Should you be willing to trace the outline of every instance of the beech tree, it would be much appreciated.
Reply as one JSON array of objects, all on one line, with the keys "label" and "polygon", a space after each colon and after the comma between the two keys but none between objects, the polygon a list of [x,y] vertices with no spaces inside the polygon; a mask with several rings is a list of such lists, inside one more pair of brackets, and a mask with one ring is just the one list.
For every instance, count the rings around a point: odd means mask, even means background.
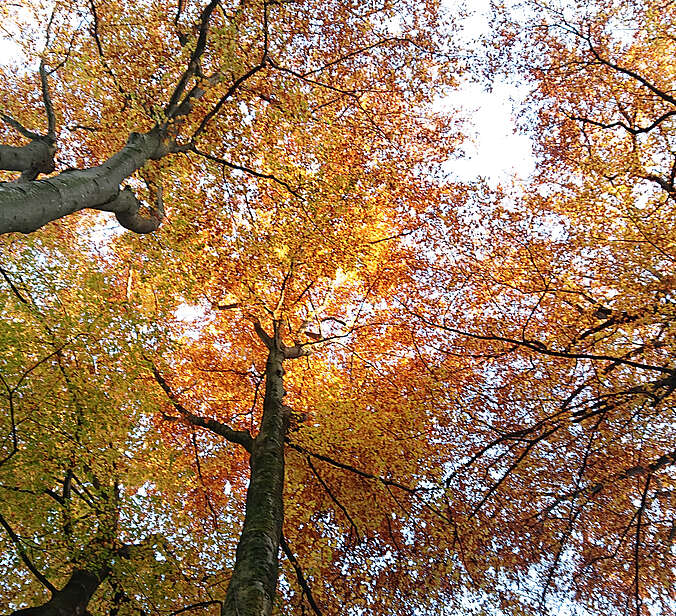
[{"label": "beech tree", "polygon": [[430,292],[443,299],[411,312],[417,315],[440,366],[446,354],[454,367],[457,357],[474,357],[478,381],[461,397],[453,386],[446,394],[449,413],[456,412],[467,432],[446,485],[471,524],[466,531],[476,574],[503,586],[505,601],[523,600],[513,589],[530,585],[534,589],[527,604],[538,612],[574,600],[596,612],[628,614],[670,613],[673,609],[675,463],[674,400],[676,369],[674,362],[674,180],[676,172],[675,132],[673,6],[660,3],[596,2],[533,5],[538,9],[526,24],[503,22],[503,34],[511,44],[501,69],[525,75],[532,90],[528,120],[537,139],[538,170],[525,186],[492,190],[484,186],[463,193],[465,218],[483,217],[481,228],[459,235],[439,217],[432,235],[445,246],[425,279]]},{"label": "beech tree", "polygon": [[[2,519],[8,555],[20,569],[3,588],[12,608],[23,614],[177,612],[220,608],[221,614],[260,614],[348,609],[378,611],[400,599],[399,611],[440,601],[437,595],[416,595],[409,590],[450,565],[415,551],[413,511],[448,519],[427,496],[426,474],[440,478],[441,467],[431,461],[424,470],[416,434],[434,419],[416,399],[397,391],[395,374],[411,363],[392,321],[375,309],[406,278],[410,247],[401,241],[419,227],[427,202],[439,200],[439,188],[426,176],[451,150],[454,139],[449,120],[432,112],[431,105],[457,72],[442,37],[448,35],[434,4],[223,3],[57,3],[52,12],[21,14],[27,52],[41,58],[37,75],[16,69],[11,77],[26,97],[6,99],[5,124],[31,143],[7,151],[8,170],[22,171],[16,183],[4,185],[3,230],[28,232],[82,208],[113,210],[122,225],[139,233],[156,231],[147,243],[127,236],[78,252],[77,234],[88,234],[88,219],[69,219],[26,240],[7,237],[7,246],[18,255],[4,271],[9,365],[13,376],[3,382],[9,411],[2,486],[14,499]],[[41,180],[53,165],[28,155],[41,146],[67,169]],[[397,445],[397,456],[384,467],[379,455],[392,435],[411,446]],[[395,551],[417,565],[395,576],[389,563]],[[334,414],[344,426],[325,438],[318,431]],[[175,321],[182,310],[202,315],[185,327]],[[45,136],[30,129],[43,114],[48,120]],[[287,557],[278,596],[278,550]],[[42,261],[50,271],[37,273],[25,264]],[[385,402],[375,394],[386,386],[393,392]],[[284,489],[290,504],[283,533]],[[372,342],[374,331],[385,338],[381,349]],[[142,215],[137,193],[151,204]],[[285,448],[292,452],[285,483]],[[349,566],[356,578],[338,579]],[[66,443],[49,431],[56,424]],[[31,515],[20,514],[35,499]]]},{"label": "beech tree", "polygon": [[[560,7],[532,3],[533,14],[501,12],[492,42],[500,52],[487,69],[524,76],[534,89],[525,119],[538,149],[539,171],[523,187],[449,184],[440,171],[460,140],[453,116],[433,111],[462,68],[436,3],[260,2],[89,2],[3,6],[9,24],[21,23],[27,63],[5,70],[3,165],[10,181],[0,187],[3,244],[0,396],[6,437],[0,452],[1,600],[10,614],[268,614],[557,613],[562,609],[638,615],[673,610],[674,525],[673,204],[673,5],[613,0]],[[84,208],[115,212],[120,225],[138,233],[121,233]]]}]

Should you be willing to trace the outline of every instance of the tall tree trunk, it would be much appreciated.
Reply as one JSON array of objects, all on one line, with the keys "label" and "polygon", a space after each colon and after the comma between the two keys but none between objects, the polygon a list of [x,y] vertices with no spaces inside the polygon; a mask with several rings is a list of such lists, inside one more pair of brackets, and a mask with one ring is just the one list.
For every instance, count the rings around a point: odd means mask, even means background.
[{"label": "tall tree trunk", "polygon": [[276,339],[270,350],[266,365],[266,379],[264,407],[260,430],[254,441],[250,460],[251,476],[247,495],[245,520],[236,553],[236,563],[221,612],[221,616],[265,616],[270,615],[275,595],[278,575],[278,556],[283,520],[284,450],[284,441],[287,425],[286,408],[283,403],[283,362],[286,355]]},{"label": "tall tree trunk", "polygon": [[80,569],[75,569],[65,586],[60,590],[54,593],[50,600],[39,606],[27,608],[13,612],[10,616],[82,616],[88,614],[87,607],[93,595],[108,574],[107,566],[96,572]]}]

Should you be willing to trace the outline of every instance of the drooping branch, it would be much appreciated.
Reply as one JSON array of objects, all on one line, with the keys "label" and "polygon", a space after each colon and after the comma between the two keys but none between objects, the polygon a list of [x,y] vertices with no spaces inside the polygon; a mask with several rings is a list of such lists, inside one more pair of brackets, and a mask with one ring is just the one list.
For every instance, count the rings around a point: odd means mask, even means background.
[{"label": "drooping branch", "polygon": [[436,485],[429,487],[411,487],[390,479],[360,470],[352,465],[343,463],[325,455],[312,452],[301,446],[290,442],[287,437],[286,442],[289,447],[304,455],[327,463],[333,466],[357,475],[365,479],[377,482],[383,485],[395,502],[399,502],[391,488],[396,488],[405,492],[417,499],[420,505],[444,521],[456,526],[451,516],[445,514],[432,504],[422,497],[425,492],[433,492],[439,489]]},{"label": "drooping branch", "polygon": [[351,527],[354,531],[358,541],[360,541],[360,534],[356,524],[345,507],[337,498],[333,493],[330,488],[321,476],[316,468],[313,464],[310,456],[306,456],[306,460],[310,468],[317,479],[336,506],[343,512]]},{"label": "drooping branch", "polygon": [[280,544],[285,555],[291,564],[295,571],[297,580],[309,604],[316,616],[323,616],[323,615],[315,600],[309,585],[298,560],[290,547],[283,534],[282,535]]},{"label": "drooping branch", "polygon": [[100,206],[93,208],[100,210],[114,212],[117,220],[123,227],[139,234],[145,234],[150,233],[158,229],[165,215],[164,210],[162,186],[156,188],[156,204],[147,217],[140,214],[140,203],[130,187],[126,187],[118,193],[114,199]]},{"label": "drooping branch", "polygon": [[186,606],[178,610],[169,613],[167,616],[177,616],[186,612],[203,608],[209,607],[213,605],[218,605],[222,607],[223,602],[219,600],[211,600],[209,601],[205,601]]},{"label": "drooping branch", "polygon": [[343,463],[325,455],[312,452],[301,446],[288,441],[288,446],[302,454],[326,462],[331,465],[353,473],[364,478],[377,481],[387,486],[395,487],[409,493],[415,494],[424,490],[410,487],[400,483],[359,469],[349,464]]},{"label": "drooping branch", "polygon": [[597,61],[604,66],[619,73],[629,77],[642,85],[660,99],[672,105],[676,106],[676,98],[666,91],[661,89],[637,72],[624,67],[605,58],[601,55],[593,44],[590,37],[580,35],[587,43],[592,54]]},{"label": "drooping branch", "polygon": [[650,132],[656,128],[666,120],[671,117],[676,116],[676,110],[672,110],[663,114],[651,123],[649,125],[636,127],[631,126],[624,122],[619,120],[607,123],[580,116],[572,116],[571,119],[600,128],[605,129],[621,128],[634,136]]}]

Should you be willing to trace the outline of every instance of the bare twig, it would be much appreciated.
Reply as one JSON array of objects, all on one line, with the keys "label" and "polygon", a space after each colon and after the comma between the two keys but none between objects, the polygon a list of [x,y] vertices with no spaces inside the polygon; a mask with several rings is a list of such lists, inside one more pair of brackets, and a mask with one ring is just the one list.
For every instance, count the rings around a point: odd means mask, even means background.
[{"label": "bare twig", "polygon": [[323,616],[323,615],[314,598],[310,587],[304,575],[301,567],[296,557],[290,548],[283,534],[280,539],[280,544],[284,553],[293,567],[299,584],[301,587],[310,605],[316,616]]},{"label": "bare twig", "polygon": [[0,523],[4,528],[14,544],[21,559],[27,567],[40,583],[53,594],[54,594],[58,591],[41,572],[37,569],[28,556],[24,549],[20,539],[13,530],[4,517],[0,513]]}]

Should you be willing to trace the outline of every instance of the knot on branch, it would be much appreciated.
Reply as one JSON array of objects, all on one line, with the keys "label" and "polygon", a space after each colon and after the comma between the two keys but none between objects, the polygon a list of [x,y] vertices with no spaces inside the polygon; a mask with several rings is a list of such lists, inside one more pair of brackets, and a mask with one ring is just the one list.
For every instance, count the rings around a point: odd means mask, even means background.
[{"label": "knot on branch", "polygon": [[154,232],[160,225],[164,217],[164,210],[162,194],[162,187],[157,187],[156,200],[156,204],[147,217],[139,214],[140,204],[131,188],[127,187],[120,191],[115,199],[106,205],[105,209],[114,212],[118,221],[123,227],[136,233],[143,234]]}]

